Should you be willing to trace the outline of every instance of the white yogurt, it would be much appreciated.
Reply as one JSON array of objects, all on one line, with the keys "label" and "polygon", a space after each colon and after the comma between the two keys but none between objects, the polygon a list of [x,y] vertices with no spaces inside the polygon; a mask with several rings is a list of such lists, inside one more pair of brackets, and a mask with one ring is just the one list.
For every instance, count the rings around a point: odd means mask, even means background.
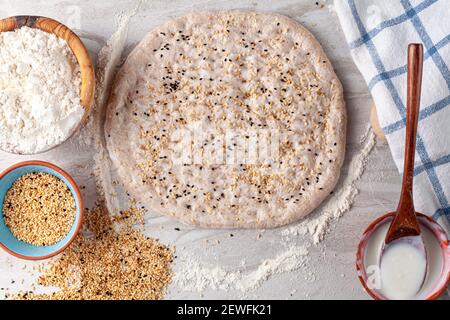
[{"label": "white yogurt", "polygon": [[385,296],[390,299],[413,299],[420,290],[426,274],[427,266],[426,256],[411,242],[402,239],[394,242],[386,248],[381,259],[380,268],[382,289]]},{"label": "white yogurt", "polygon": [[386,252],[382,264],[387,264],[380,269],[379,260],[384,240],[390,224],[390,220],[375,229],[366,244],[364,255],[364,263],[368,279],[367,284],[370,288],[378,291],[384,296],[389,299],[423,299],[433,292],[440,279],[444,262],[443,254],[438,240],[432,232],[426,227],[421,224],[421,229],[425,247],[427,252],[427,271],[426,278],[421,286],[426,262],[420,255],[419,251],[407,244],[403,244],[394,245]]}]

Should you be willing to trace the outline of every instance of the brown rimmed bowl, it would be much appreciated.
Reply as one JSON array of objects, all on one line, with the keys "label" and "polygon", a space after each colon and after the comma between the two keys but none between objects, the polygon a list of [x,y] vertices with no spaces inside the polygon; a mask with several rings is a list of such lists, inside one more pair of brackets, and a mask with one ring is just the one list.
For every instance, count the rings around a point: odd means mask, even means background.
[{"label": "brown rimmed bowl", "polygon": [[[84,207],[82,197],[79,188],[69,174],[55,165],[44,161],[33,160],[18,163],[4,170],[0,175],[0,247],[12,255],[19,258],[29,260],[41,260],[49,258],[58,254],[68,247],[76,237],[80,230],[82,224]],[[43,246],[37,246],[18,240],[11,232],[4,222],[3,215],[3,203],[7,192],[16,180],[25,174],[33,172],[41,172],[50,174],[58,178],[65,183],[71,192],[75,200],[76,208],[76,213],[73,225],[68,234],[61,240],[53,245]]]},{"label": "brown rimmed bowl", "polygon": [[[70,138],[73,134],[85,124],[91,111],[94,98],[95,88],[95,75],[92,61],[88,51],[80,38],[69,28],[63,24],[51,18],[39,16],[13,16],[0,20],[0,32],[6,32],[15,30],[25,26],[38,29],[53,34],[66,41],[74,54],[80,67],[81,75],[81,83],[80,94],[81,104],[84,109],[84,115],[78,124],[68,136],[66,140]],[[52,146],[44,150],[40,150],[38,154],[54,148],[63,143],[65,140],[59,144]],[[12,152],[9,150],[2,150],[8,152]]]},{"label": "brown rimmed bowl", "polygon": [[[444,229],[430,217],[420,213],[416,212],[419,221],[421,226],[427,228],[435,236],[437,241],[439,242],[442,253],[442,265],[439,279],[433,285],[433,289],[424,295],[423,300],[435,300],[444,292],[450,283],[450,245],[448,236]],[[378,228],[392,221],[395,212],[391,212],[378,218],[370,224],[364,232],[359,243],[356,254],[356,268],[358,277],[365,291],[375,300],[388,300],[380,291],[373,288],[369,285],[369,277],[366,271],[365,261],[366,247],[371,237]]]}]

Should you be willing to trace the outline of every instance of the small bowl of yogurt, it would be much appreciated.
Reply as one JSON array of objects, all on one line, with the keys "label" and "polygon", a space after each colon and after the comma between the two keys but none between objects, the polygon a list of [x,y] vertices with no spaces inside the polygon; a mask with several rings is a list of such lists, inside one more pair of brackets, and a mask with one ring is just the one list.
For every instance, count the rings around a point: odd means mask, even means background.
[{"label": "small bowl of yogurt", "polygon": [[[356,259],[356,267],[359,279],[367,293],[373,298],[379,300],[402,300],[406,299],[417,300],[432,300],[438,298],[444,291],[450,283],[450,250],[448,237],[445,231],[435,222],[429,217],[420,213],[416,213],[419,221],[427,255],[426,262],[408,252],[396,252],[399,256],[398,263],[417,264],[418,268],[424,263],[427,263],[427,270],[425,279],[422,284],[421,273],[397,274],[395,278],[385,275],[388,270],[383,270],[383,276],[380,267],[379,260],[385,237],[394,215],[394,213],[388,213],[371,223],[367,228],[363,234],[357,250]],[[420,291],[411,290],[415,281],[419,283]],[[408,270],[414,270],[408,264]],[[406,286],[400,282],[406,280]],[[405,257],[400,256],[405,253]],[[400,283],[392,283],[396,281]]]}]

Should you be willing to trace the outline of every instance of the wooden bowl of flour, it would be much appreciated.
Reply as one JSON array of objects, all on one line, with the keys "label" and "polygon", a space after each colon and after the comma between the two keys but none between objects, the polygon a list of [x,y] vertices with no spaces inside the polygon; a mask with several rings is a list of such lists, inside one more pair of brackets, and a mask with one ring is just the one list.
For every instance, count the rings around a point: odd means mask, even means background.
[{"label": "wooden bowl of flour", "polygon": [[[50,18],[39,16],[14,16],[0,20],[0,32],[6,32],[15,30],[25,26],[31,28],[35,28],[52,34],[66,41],[76,58],[80,68],[81,76],[80,98],[82,107],[84,108],[84,114],[80,122],[73,131],[72,134],[78,130],[86,121],[91,111],[94,97],[95,83],[95,75],[92,61],[86,48],[81,40],[70,28],[59,22]],[[57,146],[53,146],[47,150],[41,151],[44,152]]]}]

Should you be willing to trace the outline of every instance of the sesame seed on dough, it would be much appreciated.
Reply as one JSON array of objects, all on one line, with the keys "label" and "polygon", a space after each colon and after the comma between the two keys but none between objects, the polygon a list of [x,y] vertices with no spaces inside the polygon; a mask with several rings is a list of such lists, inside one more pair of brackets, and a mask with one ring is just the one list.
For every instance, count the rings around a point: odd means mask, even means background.
[{"label": "sesame seed on dough", "polygon": [[[346,115],[342,87],[321,47],[312,35],[298,23],[282,15],[239,11],[197,13],[175,19],[151,31],[133,51],[117,75],[112,92],[105,128],[107,147],[123,181],[148,207],[187,223],[210,227],[274,227],[292,222],[308,214],[326,198],[337,182],[345,151]],[[240,132],[248,144],[265,139],[264,134],[279,130],[282,134],[279,139],[278,156],[267,162],[250,162],[251,153],[239,143],[239,137],[231,137],[229,142],[220,139],[229,132]],[[174,133],[180,130],[194,128],[205,135],[189,147],[177,152],[174,143]],[[175,161],[177,157],[193,150],[190,160],[182,164]],[[217,145],[226,151],[226,159],[218,152]],[[171,48],[164,51],[164,57],[159,57],[162,48]],[[234,158],[239,160],[233,163],[225,162]]]}]

